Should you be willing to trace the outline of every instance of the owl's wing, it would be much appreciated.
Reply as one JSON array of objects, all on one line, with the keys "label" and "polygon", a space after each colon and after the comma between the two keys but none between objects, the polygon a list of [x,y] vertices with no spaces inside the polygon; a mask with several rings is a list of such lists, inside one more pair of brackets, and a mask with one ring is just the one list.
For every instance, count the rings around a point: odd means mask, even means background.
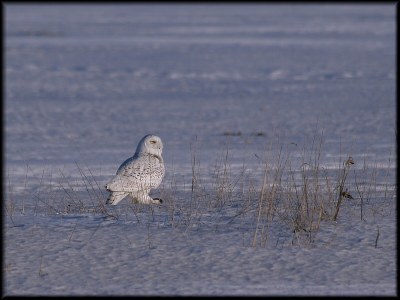
[{"label": "owl's wing", "polygon": [[121,164],[116,173],[116,175],[123,174],[128,168],[132,168],[135,164],[137,164],[138,159],[137,155],[135,155],[127,159]]},{"label": "owl's wing", "polygon": [[133,185],[131,181],[123,176],[117,175],[105,186],[108,191],[113,192],[130,192],[137,191],[140,189],[136,186],[138,185]]},{"label": "owl's wing", "polygon": [[107,184],[106,188],[111,191],[131,191],[144,190],[156,187],[160,184],[164,174],[164,164],[156,157],[147,155],[137,156],[135,155],[124,162],[119,168],[115,177]]}]

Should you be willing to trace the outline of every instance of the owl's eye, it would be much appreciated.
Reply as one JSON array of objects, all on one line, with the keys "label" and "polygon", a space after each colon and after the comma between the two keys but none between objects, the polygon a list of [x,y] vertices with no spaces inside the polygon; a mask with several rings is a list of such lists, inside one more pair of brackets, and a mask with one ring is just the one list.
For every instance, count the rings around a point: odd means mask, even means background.
[{"label": "owl's eye", "polygon": [[151,144],[155,144],[157,142],[155,140],[151,140],[150,142]]}]

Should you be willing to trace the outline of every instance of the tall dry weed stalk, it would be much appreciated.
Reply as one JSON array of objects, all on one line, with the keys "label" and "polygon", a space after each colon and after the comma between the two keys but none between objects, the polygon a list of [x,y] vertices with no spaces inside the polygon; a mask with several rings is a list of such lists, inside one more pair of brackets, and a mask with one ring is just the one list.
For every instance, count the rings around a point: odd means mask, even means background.
[{"label": "tall dry weed stalk", "polygon": [[[104,206],[107,193],[91,169],[75,163],[79,177],[74,181],[61,169],[56,180],[52,174],[46,177],[43,169],[37,190],[32,193],[35,215],[44,207],[47,214],[95,213],[114,218],[131,213],[139,224],[143,224],[143,214],[152,213],[147,222],[156,222],[156,210],[165,215],[164,221],[174,228],[183,228],[185,232],[204,223],[216,223],[215,227],[229,216],[226,226],[239,222],[243,231],[243,241],[245,245],[246,233],[249,238],[249,245],[255,247],[268,245],[278,225],[288,231],[293,245],[302,242],[312,243],[324,222],[337,221],[345,209],[346,200],[360,205],[360,218],[364,221],[366,207],[377,194],[378,178],[378,165],[369,167],[365,157],[361,168],[351,172],[355,162],[351,156],[347,156],[344,162],[340,154],[339,166],[333,169],[327,168],[324,162],[324,134],[322,132],[299,150],[299,146],[281,143],[279,138],[269,139],[262,159],[256,154],[257,164],[245,162],[237,170],[232,165],[234,153],[227,140],[226,146],[215,160],[213,165],[206,164],[209,169],[205,169],[208,173],[204,174],[199,155],[199,147],[197,138],[190,146],[190,174],[183,178],[175,168],[168,171],[169,177],[165,178],[160,189],[164,203],[160,208],[143,210],[142,206],[132,205],[127,209]],[[16,208],[13,186],[8,172],[6,192],[6,212],[11,218]],[[387,169],[384,178],[384,198],[389,198],[391,193],[389,181],[390,175]],[[24,183],[26,191],[28,176]],[[265,138],[259,135],[258,139]]]}]

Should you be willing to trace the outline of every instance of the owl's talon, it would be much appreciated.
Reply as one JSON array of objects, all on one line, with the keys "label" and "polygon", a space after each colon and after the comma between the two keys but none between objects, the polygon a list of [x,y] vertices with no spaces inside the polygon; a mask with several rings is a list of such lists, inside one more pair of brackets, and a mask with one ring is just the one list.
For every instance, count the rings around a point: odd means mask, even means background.
[{"label": "owl's talon", "polygon": [[164,203],[163,202],[163,200],[159,198],[155,198],[152,200],[156,200],[159,201],[160,204]]}]

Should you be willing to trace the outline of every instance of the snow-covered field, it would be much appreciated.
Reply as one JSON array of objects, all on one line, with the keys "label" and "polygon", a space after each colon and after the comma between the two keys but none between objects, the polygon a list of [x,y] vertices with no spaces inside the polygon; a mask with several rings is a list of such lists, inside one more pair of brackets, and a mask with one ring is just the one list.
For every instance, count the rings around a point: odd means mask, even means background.
[{"label": "snow-covered field", "polygon": [[[395,180],[397,168],[396,145],[395,5],[232,5],[173,5],[6,5],[5,9],[5,67],[3,203],[4,237],[3,290],[4,295],[396,295],[396,233],[397,217]],[[162,206],[139,206],[125,200],[115,207],[104,207],[107,195],[103,187],[124,160],[133,154],[139,139],[150,132],[163,139],[166,174],[162,185],[151,195],[165,199]],[[322,221],[314,231],[294,231],[295,200],[306,188],[315,189],[315,203],[324,198],[336,204],[338,191],[336,185],[349,155],[354,159],[345,186],[354,198],[343,200],[337,219],[317,217]],[[271,193],[272,210],[263,199],[262,186]],[[288,157],[284,168],[278,163]]]}]

